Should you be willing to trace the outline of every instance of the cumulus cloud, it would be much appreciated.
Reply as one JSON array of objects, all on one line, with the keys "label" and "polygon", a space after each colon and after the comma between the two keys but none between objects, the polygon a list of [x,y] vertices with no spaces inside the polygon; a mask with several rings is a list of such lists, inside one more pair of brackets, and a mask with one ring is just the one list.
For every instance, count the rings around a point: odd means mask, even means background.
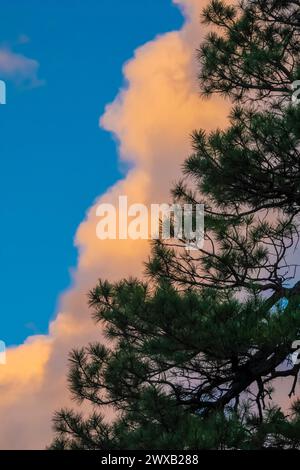
[{"label": "cumulus cloud", "polygon": [[163,35],[137,49],[133,57],[124,67],[125,86],[106,110],[100,121],[101,127],[113,133],[118,141],[120,160],[132,163],[127,176],[102,195],[89,210],[76,235],[76,243],[79,253],[73,288],[61,297],[60,312],[50,326],[49,335],[44,337],[32,337],[23,345],[9,350],[7,356],[8,364],[0,368],[0,385],[2,390],[0,406],[0,417],[2,429],[0,444],[1,448],[43,448],[51,439],[51,417],[54,410],[71,402],[66,385],[67,355],[71,348],[84,345],[91,341],[101,338],[101,331],[93,324],[86,303],[86,293],[95,283],[99,277],[116,280],[129,275],[140,276],[143,271],[143,263],[149,252],[149,242],[128,240],[101,241],[96,238],[96,208],[100,202],[117,203],[118,195],[127,195],[129,203],[136,202],[147,204],[158,202],[168,202],[170,198],[169,191],[173,183],[180,175],[181,164],[190,151],[190,134],[195,127],[209,129],[225,126],[228,109],[224,102],[217,98],[206,102],[200,99],[196,76],[196,49],[203,33],[199,20],[200,11],[206,0],[174,0],[183,10],[186,20],[182,30]]},{"label": "cumulus cloud", "polygon": [[35,60],[27,57],[23,55],[12,51],[10,48],[1,46],[0,49],[0,78],[5,80],[8,79],[14,81],[17,85],[24,84],[32,87],[41,85],[43,83],[38,77],[39,63]]}]

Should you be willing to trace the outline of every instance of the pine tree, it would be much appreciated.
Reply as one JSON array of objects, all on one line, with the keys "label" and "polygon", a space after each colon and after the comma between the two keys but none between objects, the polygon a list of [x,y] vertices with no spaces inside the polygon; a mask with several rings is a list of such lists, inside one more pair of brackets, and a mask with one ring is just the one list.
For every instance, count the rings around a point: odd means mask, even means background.
[{"label": "pine tree", "polygon": [[[289,398],[295,395],[300,365],[295,360],[295,341],[300,339],[300,284],[297,280],[297,267],[293,260],[298,238],[300,202],[299,184],[300,170],[300,106],[292,101],[292,84],[300,78],[300,26],[299,1],[259,0],[242,1],[238,6],[229,6],[221,1],[213,0],[203,13],[203,21],[214,28],[199,49],[200,72],[199,81],[204,96],[219,93],[232,99],[233,107],[228,128],[208,134],[201,130],[193,133],[194,153],[184,163],[184,177],[172,191],[176,203],[205,204],[205,244],[196,251],[186,251],[184,239],[179,243],[156,241],[146,270],[152,282],[145,283],[132,279],[113,284],[99,281],[89,298],[94,317],[107,336],[107,345],[93,344],[71,353],[69,381],[71,391],[77,400],[91,402],[97,411],[88,417],[70,410],[60,410],[54,417],[56,436],[51,447],[57,449],[229,449],[300,448],[300,402],[291,400],[290,410],[278,408],[274,398],[279,378],[291,383]],[[106,409],[114,409],[115,419],[108,424],[103,417]]]}]

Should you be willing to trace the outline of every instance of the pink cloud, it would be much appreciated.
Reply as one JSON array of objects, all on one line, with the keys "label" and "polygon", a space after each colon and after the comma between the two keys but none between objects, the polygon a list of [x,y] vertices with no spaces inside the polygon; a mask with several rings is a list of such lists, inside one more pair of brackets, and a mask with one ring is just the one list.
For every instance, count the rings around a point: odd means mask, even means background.
[{"label": "pink cloud", "polygon": [[17,84],[25,84],[31,86],[40,86],[43,82],[38,79],[38,75],[39,65],[38,61],[29,58],[21,54],[16,53],[9,49],[10,48],[2,47],[0,49],[0,79],[8,79],[12,80]]}]

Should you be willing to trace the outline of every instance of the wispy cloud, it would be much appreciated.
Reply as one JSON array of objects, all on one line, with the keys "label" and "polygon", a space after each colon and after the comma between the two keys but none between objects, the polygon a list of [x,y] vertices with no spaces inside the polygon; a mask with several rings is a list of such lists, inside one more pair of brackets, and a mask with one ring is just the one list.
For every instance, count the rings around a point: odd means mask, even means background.
[{"label": "wispy cloud", "polygon": [[22,54],[14,52],[12,49],[6,46],[0,46],[0,79],[7,80],[11,80],[18,85],[23,85],[31,87],[41,86],[44,82],[38,78],[39,64],[37,60],[29,58]]}]

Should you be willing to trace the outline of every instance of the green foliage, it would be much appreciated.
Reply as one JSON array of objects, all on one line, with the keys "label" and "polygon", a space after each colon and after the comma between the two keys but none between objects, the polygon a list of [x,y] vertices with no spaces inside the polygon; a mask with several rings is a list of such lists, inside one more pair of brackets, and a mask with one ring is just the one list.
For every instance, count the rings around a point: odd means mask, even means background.
[{"label": "green foliage", "polygon": [[91,404],[96,410],[89,415],[68,410],[57,412],[54,419],[56,436],[51,449],[259,449],[267,448],[300,449],[300,405],[298,399],[283,411],[275,404],[278,379],[291,381],[290,398],[295,394],[300,365],[292,362],[291,356],[295,351],[294,341],[300,338],[300,283],[293,283],[297,267],[293,261],[293,249],[297,248],[300,204],[299,188],[300,176],[300,106],[291,103],[291,83],[300,77],[299,2],[283,0],[244,0],[232,7],[219,0],[213,0],[203,12],[203,21],[214,28],[199,49],[201,91],[206,95],[221,93],[235,102],[227,129],[207,133],[198,129],[193,135],[194,153],[183,164],[184,177],[172,191],[176,203],[205,203],[205,244],[196,251],[186,251],[184,239],[177,243],[157,241],[153,246],[152,255],[147,265],[148,283],[132,279],[113,284],[100,281],[88,296],[93,315],[105,336],[105,344],[91,344],[70,354],[69,388],[77,401]]},{"label": "green foliage", "polygon": [[[101,324],[107,337],[112,340],[110,348],[95,344],[71,353],[70,386],[75,398],[80,401],[87,400],[101,408],[112,406],[118,417],[113,424],[105,424],[101,416],[94,414],[87,418],[65,409],[55,416],[56,432],[62,437],[53,442],[53,448],[124,449],[169,449],[252,448],[259,441],[265,443],[273,432],[275,418],[270,419],[270,410],[265,412],[266,422],[251,414],[256,402],[256,396],[252,388],[256,368],[261,368],[260,379],[267,385],[275,373],[276,365],[280,365],[288,354],[296,332],[300,333],[300,321],[299,308],[291,307],[268,309],[264,300],[254,297],[244,301],[239,301],[227,292],[217,292],[208,289],[180,292],[169,284],[160,285],[152,292],[140,281],[124,281],[115,285],[100,282],[90,295],[90,302],[94,310],[94,316]],[[291,440],[299,427],[298,419],[287,423],[280,413],[280,439]],[[269,356],[274,352],[279,355],[272,364],[267,363]],[[232,396],[230,389],[233,383],[238,387],[236,395]],[[272,389],[266,388],[264,393],[272,397]],[[242,401],[239,405],[239,396],[242,391]],[[295,404],[294,412],[298,415],[298,409]]]}]

